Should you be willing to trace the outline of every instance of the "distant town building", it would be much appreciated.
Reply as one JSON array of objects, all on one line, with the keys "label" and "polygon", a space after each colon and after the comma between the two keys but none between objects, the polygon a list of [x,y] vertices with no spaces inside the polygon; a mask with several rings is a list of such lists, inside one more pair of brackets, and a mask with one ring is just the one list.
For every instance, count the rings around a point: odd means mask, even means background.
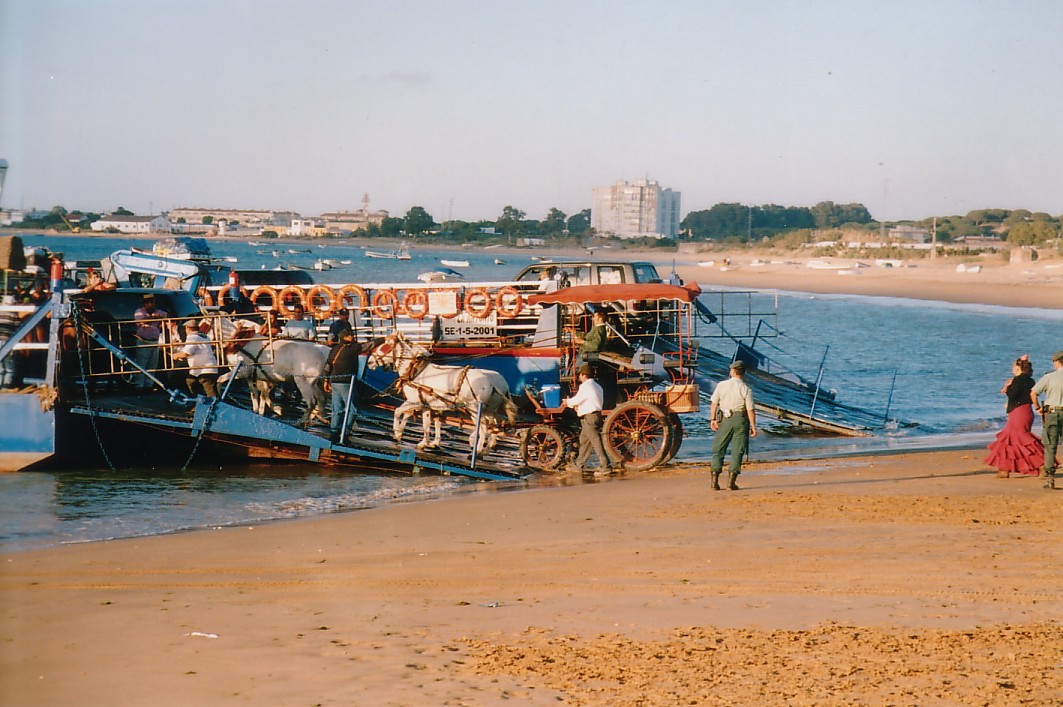
[{"label": "distant town building", "polygon": [[662,187],[657,181],[639,180],[633,183],[619,182],[611,186],[593,189],[591,225],[599,235],[613,235],[623,238],[652,237],[661,238],[676,238],[679,231],[681,193]]},{"label": "distant town building", "polygon": [[287,235],[295,237],[322,237],[328,235],[329,231],[323,220],[318,220],[307,218],[295,218],[290,220],[290,224],[287,230]]},{"label": "distant town building", "polygon": [[931,233],[929,229],[922,227],[909,224],[899,224],[892,227],[888,230],[888,237],[893,240],[901,240],[916,243],[925,243],[929,241],[931,237]]},{"label": "distant town building", "polygon": [[107,215],[92,223],[91,230],[99,232],[104,232],[112,229],[124,233],[132,234],[145,233],[170,232],[170,221],[164,216]]},{"label": "distant town building", "polygon": [[381,226],[389,216],[389,212],[385,210],[370,211],[364,208],[354,211],[330,212],[322,214],[320,218],[324,227],[328,232],[345,234],[360,230],[368,230],[371,225]]},{"label": "distant town building", "polygon": [[167,215],[170,222],[175,223],[200,224],[204,223],[204,219],[208,219],[212,222],[224,221],[228,223],[237,223],[247,226],[256,226],[270,224],[277,217],[282,218],[288,212],[276,212],[269,210],[215,209],[182,207],[171,210]]}]

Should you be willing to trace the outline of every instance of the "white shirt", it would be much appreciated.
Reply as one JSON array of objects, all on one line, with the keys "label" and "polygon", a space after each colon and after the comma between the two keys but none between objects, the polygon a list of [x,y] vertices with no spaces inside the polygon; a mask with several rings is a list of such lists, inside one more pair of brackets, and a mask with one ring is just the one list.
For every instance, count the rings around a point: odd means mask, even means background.
[{"label": "white shirt", "polygon": [[188,355],[187,362],[192,376],[198,376],[206,374],[218,374],[217,361],[210,340],[204,334],[197,332],[187,334],[186,343],[181,350]]},{"label": "white shirt", "polygon": [[752,417],[754,406],[751,388],[745,382],[738,378],[729,378],[718,383],[711,397],[710,403],[716,403],[719,409],[725,413],[731,414],[745,410]]},{"label": "white shirt", "polygon": [[581,383],[575,395],[566,399],[566,405],[574,410],[578,416],[582,417],[593,412],[601,412],[604,404],[604,395],[602,387],[593,379],[587,379]]},{"label": "white shirt", "polygon": [[312,341],[316,339],[316,329],[313,321],[309,319],[296,320],[290,319],[285,324],[281,331],[281,337],[307,340]]}]

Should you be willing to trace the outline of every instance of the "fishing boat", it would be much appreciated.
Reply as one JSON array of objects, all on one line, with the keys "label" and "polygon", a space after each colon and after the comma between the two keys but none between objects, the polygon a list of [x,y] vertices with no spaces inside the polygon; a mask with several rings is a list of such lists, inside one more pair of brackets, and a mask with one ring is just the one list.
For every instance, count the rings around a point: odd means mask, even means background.
[{"label": "fishing boat", "polygon": [[411,260],[412,256],[406,243],[402,243],[398,249],[392,250],[374,250],[366,249],[364,252],[365,257],[379,259]]},{"label": "fishing boat", "polygon": [[467,268],[470,264],[468,260],[457,260],[441,259],[439,264],[452,268]]},{"label": "fishing boat", "polygon": [[495,258],[493,262],[497,265],[506,265],[507,261],[501,258]]}]

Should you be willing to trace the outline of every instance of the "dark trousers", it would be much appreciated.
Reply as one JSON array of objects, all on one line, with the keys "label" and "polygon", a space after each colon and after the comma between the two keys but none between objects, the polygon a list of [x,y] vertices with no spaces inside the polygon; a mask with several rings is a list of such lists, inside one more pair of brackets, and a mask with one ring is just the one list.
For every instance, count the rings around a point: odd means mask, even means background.
[{"label": "dark trousers", "polygon": [[740,473],[742,461],[748,449],[750,428],[747,416],[743,413],[737,413],[727,417],[722,417],[715,435],[711,468],[712,473],[717,474],[721,472],[726,454],[729,446],[731,447],[731,459],[729,472],[736,476]]},{"label": "dark trousers", "polygon": [[1052,412],[1046,413],[1043,419],[1042,438],[1044,449],[1044,463],[1043,470],[1046,476],[1053,475],[1057,467],[1056,456],[1063,426],[1063,409],[1053,408]]},{"label": "dark trousers", "polygon": [[584,469],[592,450],[597,455],[601,469],[611,468],[611,464],[605,450],[602,438],[603,418],[601,412],[592,412],[580,417],[581,427],[578,456],[575,463],[580,469]]}]

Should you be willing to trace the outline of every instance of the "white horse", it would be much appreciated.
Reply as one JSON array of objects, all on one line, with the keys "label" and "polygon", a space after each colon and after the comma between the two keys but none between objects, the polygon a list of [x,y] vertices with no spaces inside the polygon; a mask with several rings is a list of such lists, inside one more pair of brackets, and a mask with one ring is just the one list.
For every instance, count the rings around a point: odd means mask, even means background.
[{"label": "white horse", "polygon": [[[280,406],[272,402],[271,395],[274,388],[289,379],[293,379],[306,405],[306,411],[301,421],[302,426],[307,426],[315,417],[327,424],[328,420],[324,415],[325,395],[322,386],[322,377],[329,350],[326,346],[307,341],[288,339],[273,339],[256,336],[255,328],[246,326],[237,329],[235,336],[227,343],[225,350],[227,362],[236,372],[236,378],[249,380],[253,412],[266,416],[267,408],[271,408],[276,416],[281,416]],[[220,382],[226,381],[233,376],[231,372],[221,376]]]},{"label": "white horse", "polygon": [[[398,331],[385,338],[384,343],[373,350],[366,364],[371,368],[388,368],[396,371],[404,402],[396,408],[393,424],[393,438],[400,444],[407,421],[420,409],[425,434],[416,448],[421,449],[439,446],[441,441],[440,418],[445,411],[465,411],[474,421],[480,413],[480,427],[470,435],[470,448],[475,444],[477,453],[492,449],[498,440],[496,432],[502,426],[504,417],[511,424],[516,422],[518,409],[509,397],[509,388],[503,376],[495,371],[470,367],[438,365],[428,362],[429,352],[425,348],[411,341]],[[434,415],[435,419],[435,440],[431,443],[429,429]]]}]

